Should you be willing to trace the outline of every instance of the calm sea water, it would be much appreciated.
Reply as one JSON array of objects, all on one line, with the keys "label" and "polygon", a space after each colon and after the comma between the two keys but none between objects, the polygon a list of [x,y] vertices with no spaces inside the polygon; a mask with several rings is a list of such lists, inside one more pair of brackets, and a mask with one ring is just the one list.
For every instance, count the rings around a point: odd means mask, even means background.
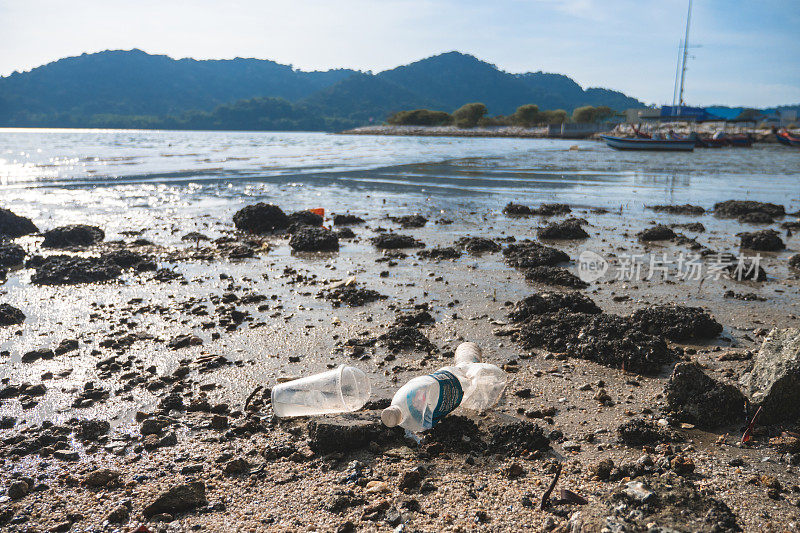
[{"label": "calm sea water", "polygon": [[48,130],[0,129],[0,204],[39,219],[74,222],[79,214],[88,221],[131,216],[144,210],[171,210],[177,214],[227,213],[245,203],[262,199],[290,207],[319,205],[358,210],[385,204],[411,206],[432,202],[441,209],[496,209],[511,200],[533,204],[544,201],[560,201],[583,206],[624,207],[635,210],[652,203],[693,203],[708,207],[724,199],[751,199],[781,203],[791,210],[800,209],[800,150],[777,145],[762,145],[749,149],[696,150],[692,153],[616,152],[599,142],[554,140],[352,136],[317,133],[153,131],[139,130]]}]

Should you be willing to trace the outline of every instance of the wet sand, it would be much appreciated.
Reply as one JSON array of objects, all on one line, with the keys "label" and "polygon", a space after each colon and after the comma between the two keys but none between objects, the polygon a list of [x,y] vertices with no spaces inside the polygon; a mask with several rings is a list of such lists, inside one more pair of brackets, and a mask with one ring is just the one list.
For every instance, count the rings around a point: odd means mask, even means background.
[{"label": "wet sand", "polygon": [[[382,227],[415,237],[434,249],[471,234],[497,240],[536,238],[535,228],[566,217],[508,217],[500,211],[444,213],[432,202],[413,206],[429,220],[423,228],[401,229],[396,223],[352,206],[351,212],[368,220],[334,253],[292,253],[284,236],[254,237],[235,232],[230,213],[218,213],[201,223],[209,237],[229,236],[255,251],[252,258],[232,260],[213,242],[175,244],[176,236],[197,228],[197,222],[163,220],[165,226],[145,232],[154,245],[134,246],[135,235],[78,251],[93,255],[120,247],[154,255],[160,265],[183,276],[171,281],[154,281],[154,273],[126,271],[118,281],[53,287],[30,285],[31,269],[12,270],[0,290],[0,301],[22,308],[27,318],[22,325],[0,328],[3,385],[42,382],[48,391],[25,409],[18,399],[3,399],[0,414],[18,419],[13,427],[1,430],[3,453],[0,487],[9,488],[16,479],[33,480],[30,494],[0,504],[9,532],[34,529],[125,530],[147,520],[142,514],[160,492],[185,481],[202,480],[207,503],[151,519],[151,530],[390,531],[404,523],[404,531],[552,529],[582,520],[586,531],[599,531],[614,507],[614,494],[626,480],[595,480],[591,467],[607,457],[619,465],[649,454],[657,465],[639,477],[654,486],[690,484],[697,492],[697,508],[681,518],[680,502],[664,506],[655,523],[687,530],[713,530],[715,522],[703,522],[709,497],[727,504],[743,530],[789,530],[798,519],[796,469],[758,433],[753,446],[737,446],[746,420],[736,420],[713,432],[673,425],[676,442],[643,448],[618,443],[617,427],[634,417],[660,421],[665,404],[663,394],[671,364],[648,377],[541,350],[526,351],[505,334],[512,304],[533,293],[564,290],[529,282],[497,252],[438,261],[418,258],[419,249],[403,250],[409,256],[389,258],[368,241]],[[450,363],[451,351],[464,339],[483,346],[486,360],[510,370],[508,392],[492,416],[475,418],[481,431],[493,427],[494,417],[506,416],[540,425],[553,449],[450,449],[433,435],[420,442],[393,433],[364,446],[328,453],[314,450],[305,419],[275,420],[257,388],[345,363],[366,370],[373,382],[373,400],[387,399],[406,380]],[[798,238],[782,235],[788,250],[762,253],[767,282],[699,281],[680,282],[599,280],[582,291],[606,312],[625,316],[647,305],[669,303],[702,307],[725,327],[719,336],[701,344],[670,344],[721,381],[735,381],[748,367],[747,353],[758,349],[765,333],[773,327],[798,327],[800,281],[786,260],[799,249]],[[570,256],[569,270],[577,273],[576,258],[586,249],[610,257],[633,253],[677,253],[687,248],[674,242],[642,244],[635,233],[654,224],[703,222],[704,233],[675,229],[718,252],[738,251],[738,232],[780,226],[747,225],[709,215],[691,216],[633,212],[596,213],[588,206],[574,206],[571,215],[587,219],[588,240],[547,242]],[[356,354],[346,340],[380,336],[394,324],[397,313],[426,303],[436,323],[418,329],[439,349],[431,353],[405,349],[393,354],[380,340]],[[388,298],[359,307],[335,306],[317,295],[328,286],[350,278]],[[565,465],[557,489],[568,488],[587,499],[589,505],[559,504],[541,511],[538,503],[559,461]],[[54,347],[66,339],[78,339],[79,349],[48,359],[23,364],[21,355],[41,347]],[[110,421],[109,434],[83,439],[76,435],[74,419]],[[120,480],[95,489],[81,482],[98,467],[118,470]],[[169,425],[154,436],[141,435],[143,418],[157,419],[159,412]],[[661,458],[690,457],[695,472],[659,467]],[[72,407],[76,397],[99,388],[110,393],[86,407]],[[203,344],[170,349],[168,342],[186,333],[197,336]],[[235,329],[218,324],[233,308],[248,313]],[[770,498],[760,476],[773,476],[783,487],[777,499]],[[764,302],[724,298],[726,290],[760,295]],[[31,254],[40,252],[38,236],[18,239]],[[120,506],[130,508],[127,520],[106,521]],[[654,520],[645,512],[629,524],[632,531]],[[170,409],[169,397],[200,410]],[[447,428],[456,434],[467,421],[458,417]],[[403,479],[422,478],[402,491]],[[611,401],[595,399],[603,387]],[[64,426],[67,439],[52,439]],[[743,355],[721,361],[724,352]],[[309,206],[284,205],[288,212]],[[374,421],[378,410],[363,416]]]}]

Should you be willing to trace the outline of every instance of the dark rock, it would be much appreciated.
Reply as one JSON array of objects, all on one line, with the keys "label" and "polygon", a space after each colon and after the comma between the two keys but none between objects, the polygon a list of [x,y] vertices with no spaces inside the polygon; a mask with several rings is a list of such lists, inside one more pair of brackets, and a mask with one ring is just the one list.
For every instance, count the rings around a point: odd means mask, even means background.
[{"label": "dark rock", "polygon": [[77,437],[83,440],[97,441],[100,436],[107,434],[110,430],[110,422],[103,420],[96,420],[84,419],[79,422],[75,433]]},{"label": "dark rock", "polygon": [[186,334],[182,335],[179,335],[171,339],[167,345],[169,348],[174,350],[191,346],[198,346],[203,344],[202,339],[194,335],[190,334]]},{"label": "dark rock", "polygon": [[279,207],[271,204],[262,203],[258,203],[253,205],[247,206],[236,212],[233,217],[233,221],[237,229],[255,234],[260,234],[267,233],[286,228],[290,225],[290,219]]},{"label": "dark rock", "polygon": [[780,224],[780,227],[787,230],[800,230],[800,220],[793,220],[795,221],[790,221],[784,222]]},{"label": "dark rock", "polygon": [[334,231],[339,239],[352,239],[356,237],[356,235],[353,230],[347,227]]},{"label": "dark rock", "polygon": [[654,423],[639,418],[630,420],[620,425],[617,430],[619,441],[625,445],[635,447],[671,441],[671,436],[665,431],[657,427]]},{"label": "dark rock", "polygon": [[740,233],[741,243],[742,248],[759,251],[776,251],[785,249],[785,245],[778,233],[774,230],[769,229],[767,230],[762,230],[750,233]]},{"label": "dark rock", "polygon": [[129,502],[127,502],[116,506],[107,516],[106,514],[106,520],[110,523],[123,523],[128,521],[129,519],[132,506]]},{"label": "dark rock", "polygon": [[175,514],[189,511],[208,504],[205,495],[205,486],[203,482],[198,481],[188,483],[175,486],[160,495],[150,504],[144,508],[143,513],[144,517],[151,517],[157,514],[166,513]]},{"label": "dark rock", "polygon": [[17,500],[21,499],[26,496],[30,492],[30,488],[27,482],[23,481],[15,481],[10,484],[7,493],[8,497],[12,500]]},{"label": "dark rock", "polygon": [[689,215],[701,215],[705,213],[705,209],[699,206],[688,204],[682,205],[661,205],[645,206],[654,211],[670,214]]},{"label": "dark rock", "polygon": [[420,326],[431,325],[435,323],[434,317],[426,310],[421,309],[415,311],[400,313],[396,318],[396,323],[401,326],[416,327]]},{"label": "dark rock", "polygon": [[578,332],[573,345],[566,351],[574,356],[608,366],[642,374],[657,374],[663,365],[672,361],[675,355],[667,346],[661,336],[646,333],[637,328],[629,319],[614,315],[601,314],[593,316]]},{"label": "dark rock", "polygon": [[637,235],[640,241],[646,242],[670,240],[675,238],[676,236],[675,232],[667,226],[661,225],[657,225],[641,231]]},{"label": "dark rock", "polygon": [[21,324],[26,318],[25,314],[19,309],[7,303],[0,303],[0,327]]},{"label": "dark rock", "polygon": [[705,227],[702,223],[698,222],[694,222],[690,223],[671,224],[670,228],[679,228],[684,229],[688,231],[701,233],[706,231]]},{"label": "dark rock", "polygon": [[478,255],[484,253],[493,253],[501,250],[501,246],[491,239],[479,237],[462,237],[457,240],[455,244],[464,249],[469,253],[473,255]]},{"label": "dark rock", "polygon": [[549,247],[530,241],[524,241],[517,244],[511,244],[503,250],[503,254],[507,263],[511,266],[518,268],[530,268],[538,266],[551,266],[570,260],[569,256],[565,253],[555,248]]},{"label": "dark rock", "polygon": [[411,492],[421,486],[422,476],[418,469],[413,469],[415,470],[404,471],[400,478],[397,485],[399,490],[406,493]]},{"label": "dark rock", "polygon": [[504,207],[503,212],[504,214],[512,216],[529,216],[533,214],[533,212],[530,207],[523,205],[510,202]]},{"label": "dark rock", "polygon": [[351,307],[357,307],[379,300],[388,298],[374,290],[352,285],[342,285],[331,289],[322,291],[321,294],[324,298],[333,302],[334,307],[338,307],[344,305]]},{"label": "dark rock", "polygon": [[615,467],[613,460],[610,458],[605,458],[594,465],[589,469],[595,478],[601,481],[606,481],[610,479],[613,471]]},{"label": "dark rock", "polygon": [[110,486],[115,486],[119,484],[122,475],[120,471],[107,468],[101,468],[91,472],[85,476],[82,482],[83,485],[93,488],[100,488]]},{"label": "dark rock", "polygon": [[751,293],[737,293],[732,290],[727,290],[723,295],[724,298],[731,299],[735,299],[745,301],[767,301],[767,298],[758,295],[758,294],[750,292]]},{"label": "dark rock", "polygon": [[99,227],[81,224],[64,226],[55,228],[44,232],[44,239],[42,246],[46,248],[58,248],[81,247],[93,245],[103,241],[105,234],[103,230]]},{"label": "dark rock", "polygon": [[[697,489],[692,482],[681,477],[672,474],[665,476],[653,476],[647,479],[647,484],[640,481],[633,481],[621,486],[612,495],[608,503],[609,510],[598,514],[601,518],[590,518],[583,524],[584,530],[599,531],[604,527],[609,530],[622,531],[656,531],[665,532],[690,531],[700,533],[716,533],[741,531],[735,515],[725,503],[709,495],[707,491]],[[611,508],[619,508],[620,504],[627,509],[624,522],[612,516]]]},{"label": "dark rock", "polygon": [[714,215],[724,218],[736,218],[740,216],[755,212],[762,212],[773,217],[782,217],[786,214],[784,206],[775,204],[752,201],[744,201],[730,200],[714,204]]},{"label": "dark rock", "polygon": [[529,316],[514,338],[526,349],[542,348],[552,352],[563,353],[609,366],[643,374],[653,374],[658,372],[662,365],[670,361],[675,356],[660,336],[650,335],[641,331],[629,319],[614,315],[581,313],[561,309],[556,312]]},{"label": "dark rock", "polygon": [[33,284],[46,285],[75,284],[108,281],[118,277],[121,273],[120,267],[102,258],[57,255],[47,257],[37,261],[36,272],[30,277]]},{"label": "dark rock", "polygon": [[556,203],[544,203],[537,208],[532,210],[532,214],[546,217],[567,214],[571,212],[570,206],[566,204]]},{"label": "dark rock", "polygon": [[391,328],[385,333],[379,336],[379,340],[384,341],[389,349],[393,351],[416,350],[432,353],[436,350],[436,346],[422,333],[414,327],[400,326]]},{"label": "dark rock", "polygon": [[422,242],[416,239],[411,236],[393,233],[385,233],[371,239],[373,245],[380,249],[390,249],[388,250],[421,247],[426,246]]},{"label": "dark rock", "polygon": [[62,461],[66,461],[70,462],[77,461],[80,459],[79,453],[75,451],[59,450],[55,450],[52,455],[55,458]]},{"label": "dark rock", "polygon": [[225,250],[229,259],[241,259],[250,258],[255,256],[255,250],[249,246],[244,244],[234,244],[225,248]]},{"label": "dark rock", "polygon": [[796,254],[792,256],[791,256],[788,261],[789,267],[798,270],[800,270],[800,254]]},{"label": "dark rock", "polygon": [[333,222],[335,226],[355,225],[362,224],[366,221],[364,219],[355,215],[349,214],[337,214],[333,216]]},{"label": "dark rock", "polygon": [[0,236],[4,236],[10,238],[15,238],[38,232],[38,229],[29,218],[17,215],[8,209],[0,208]]},{"label": "dark rock", "polygon": [[54,352],[48,348],[41,348],[29,351],[25,353],[21,356],[21,362],[26,363],[32,363],[40,359],[44,359],[46,360],[53,359],[55,356]]},{"label": "dark rock", "polygon": [[150,261],[150,258],[132,250],[119,250],[103,254],[101,257],[109,262],[114,264],[123,269],[135,268],[141,263]]},{"label": "dark rock", "polygon": [[327,229],[319,227],[305,227],[296,231],[290,239],[289,244],[293,250],[310,252],[317,251],[337,251],[339,248],[338,238],[335,233]]},{"label": "dark rock", "polygon": [[755,258],[742,255],[738,257],[731,254],[722,254],[719,258],[720,264],[723,265],[725,275],[732,280],[739,281],[749,280],[761,282],[767,280],[767,275],[764,269],[760,266],[760,262],[755,260]]},{"label": "dark rock", "polygon": [[754,358],[752,371],[741,378],[744,393],[753,404],[763,407],[758,423],[767,424],[786,420],[793,421],[800,417],[800,329],[794,328],[779,329],[775,328],[764,340],[761,348]]},{"label": "dark rock", "polygon": [[544,227],[537,229],[537,234],[540,239],[555,240],[567,240],[584,239],[589,238],[589,234],[581,227],[581,223],[577,220],[564,220],[566,221],[551,223]]},{"label": "dark rock", "polygon": [[385,439],[387,434],[397,433],[383,426],[377,413],[373,411],[360,411],[362,412],[315,418],[307,423],[307,427],[309,438],[309,447],[314,451],[319,453],[348,452],[366,447],[371,442],[379,442]]},{"label": "dark rock", "polygon": [[631,317],[632,322],[642,331],[654,335],[661,335],[675,342],[680,342],[688,340],[698,340],[715,338],[724,328],[701,308],[672,305],[659,305],[637,310]]},{"label": "dark rock", "polygon": [[323,225],[323,217],[308,210],[291,213],[288,217],[291,225],[319,227]]},{"label": "dark rock", "polygon": [[243,474],[248,473],[251,468],[251,466],[249,462],[243,458],[240,457],[227,462],[223,470],[226,475],[239,475]]},{"label": "dark rock", "polygon": [[737,219],[738,223],[761,224],[771,224],[775,221],[772,216],[766,213],[760,211],[756,211],[740,215]]},{"label": "dark rock", "polygon": [[665,394],[670,412],[679,420],[697,425],[706,428],[712,428],[736,424],[744,418],[746,401],[742,393],[734,386],[722,383],[708,376],[695,362],[677,363],[665,388]]},{"label": "dark rock", "polygon": [[533,316],[556,312],[562,310],[577,313],[595,314],[601,313],[601,309],[588,297],[578,292],[570,292],[568,293],[539,293],[531,295],[516,303],[509,314],[509,318],[514,322],[523,322]]},{"label": "dark rock", "polygon": [[140,427],[140,432],[143,436],[152,435],[157,435],[164,429],[170,425],[170,421],[168,419],[160,418],[148,418],[143,420]]},{"label": "dark rock", "polygon": [[561,267],[547,266],[540,266],[527,269],[524,272],[525,278],[530,281],[550,285],[581,289],[588,287],[588,284],[567,270]]},{"label": "dark rock", "polygon": [[[452,414],[443,418],[432,428],[424,432],[425,449],[432,455],[436,456],[440,452],[470,454],[481,454],[487,447],[488,436],[483,434],[478,424],[470,417]],[[503,419],[509,419],[515,422],[519,420],[502,414]]]},{"label": "dark rock", "polygon": [[185,406],[183,401],[183,397],[178,393],[173,393],[161,399],[158,405],[161,410],[166,412],[174,410],[181,411],[185,411]]},{"label": "dark rock", "polygon": [[25,250],[19,245],[11,243],[0,244],[0,267],[14,267],[23,264],[26,254]]},{"label": "dark rock", "polygon": [[490,423],[488,430],[490,436],[489,443],[489,449],[494,453],[500,453],[511,456],[521,456],[534,451],[545,451],[550,449],[550,444],[541,427],[535,423],[516,419],[507,423]]},{"label": "dark rock", "polygon": [[57,346],[54,351],[56,356],[61,355],[68,353],[79,349],[79,343],[77,339],[63,339]]},{"label": "dark rock", "polygon": [[453,247],[435,247],[429,249],[421,250],[417,255],[421,258],[432,259],[436,260],[443,259],[456,259],[461,257],[461,251]]},{"label": "dark rock", "polygon": [[414,215],[408,215],[397,217],[389,217],[391,221],[398,223],[402,227],[407,229],[410,228],[417,228],[425,226],[428,220],[424,217],[415,213]]}]

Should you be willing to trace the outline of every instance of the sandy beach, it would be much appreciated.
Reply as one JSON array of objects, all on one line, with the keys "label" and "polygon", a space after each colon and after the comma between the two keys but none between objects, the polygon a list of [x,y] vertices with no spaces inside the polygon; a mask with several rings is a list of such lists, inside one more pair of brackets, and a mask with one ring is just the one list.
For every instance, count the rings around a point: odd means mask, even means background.
[{"label": "sandy beach", "polygon": [[[649,211],[643,216],[579,206],[520,217],[503,212],[503,204],[484,212],[444,212],[434,203],[414,212],[424,218],[388,219],[354,207],[349,212],[366,220],[340,235],[338,252],[293,252],[288,233],[256,235],[236,229],[229,215],[201,221],[212,241],[189,238],[179,244],[165,245],[187,230],[165,219],[142,240],[135,227],[129,235],[67,250],[41,248],[42,236],[19,237],[29,268],[12,267],[1,290],[2,301],[23,311],[24,322],[0,328],[3,363],[3,465],[0,483],[6,491],[0,515],[6,530],[130,530],[145,522],[150,530],[355,531],[565,530],[580,521],[588,532],[614,526],[645,531],[652,523],[681,530],[784,530],[797,519],[796,453],[770,442],[785,426],[758,426],[749,445],[739,445],[749,412],[706,428],[671,413],[664,394],[675,362],[694,363],[718,383],[737,383],[771,328],[798,327],[800,282],[787,260],[799,246],[778,224],[798,224],[794,216],[779,217],[774,225],[748,225],[707,213],[687,215]],[[613,357],[599,365],[596,351],[583,355],[556,347],[566,330],[547,341],[525,332],[526,296],[574,295],[595,303],[600,317],[625,316],[657,305],[699,306],[722,331],[698,329],[677,343],[653,331],[668,350],[627,372]],[[486,359],[508,371],[509,387],[499,406],[483,416],[457,410],[429,434],[415,438],[381,426],[378,414],[402,382],[446,365],[462,339],[482,345]],[[628,253],[673,255],[691,250],[738,251],[740,230],[754,230],[777,227],[788,249],[760,254],[767,281],[598,279],[581,288],[552,285],[554,278],[573,284],[581,252],[589,250],[608,258],[614,270]],[[272,417],[268,392],[281,378],[297,377],[348,363],[365,370],[373,381],[373,401],[357,414],[281,420]],[[109,273],[110,281],[64,285],[30,282],[47,274],[36,254],[120,257],[127,252],[129,265]],[[508,253],[530,237],[569,256],[530,282],[523,266],[529,255]],[[575,216],[589,238],[549,240],[536,238],[537,228]],[[379,249],[371,239],[392,234],[408,235],[425,246],[396,250]],[[637,234],[658,223],[688,237],[645,242]],[[540,510],[540,501],[559,463],[563,466],[552,504]],[[505,251],[470,252],[466,237],[484,237]],[[607,351],[637,362],[642,350],[612,343]],[[645,482],[644,496],[624,492],[630,480]],[[286,214],[310,207],[285,203]]]}]

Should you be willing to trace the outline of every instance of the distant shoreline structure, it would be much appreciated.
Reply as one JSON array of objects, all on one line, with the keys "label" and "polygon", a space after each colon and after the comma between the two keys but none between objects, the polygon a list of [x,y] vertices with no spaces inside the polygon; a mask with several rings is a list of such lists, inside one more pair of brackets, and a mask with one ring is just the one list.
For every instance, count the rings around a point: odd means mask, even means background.
[{"label": "distant shoreline structure", "polygon": [[415,136],[438,137],[487,137],[510,138],[547,138],[548,127],[527,128],[516,126],[461,128],[454,126],[406,126],[384,125],[372,125],[359,127],[338,132],[338,134],[353,135]]},{"label": "distant shoreline structure", "polygon": [[[527,128],[516,126],[461,128],[454,126],[406,126],[384,125],[371,125],[341,131],[336,133],[343,135],[417,136],[422,137],[463,137],[486,138],[531,138],[542,139],[546,138],[570,140],[581,140],[574,138],[548,134],[548,127]],[[749,132],[753,134],[755,142],[762,143],[776,143],[777,141],[769,128],[754,129],[742,128],[729,128],[728,131],[732,133],[741,131],[743,133]],[[619,134],[633,134],[629,125],[622,124],[603,132],[599,132],[583,138],[583,140],[600,140],[599,135],[603,133],[613,132]],[[716,129],[713,124],[698,125],[695,130],[699,133],[713,134]],[[666,132],[669,128],[681,133],[681,129],[673,124],[664,124],[658,128]]]}]

